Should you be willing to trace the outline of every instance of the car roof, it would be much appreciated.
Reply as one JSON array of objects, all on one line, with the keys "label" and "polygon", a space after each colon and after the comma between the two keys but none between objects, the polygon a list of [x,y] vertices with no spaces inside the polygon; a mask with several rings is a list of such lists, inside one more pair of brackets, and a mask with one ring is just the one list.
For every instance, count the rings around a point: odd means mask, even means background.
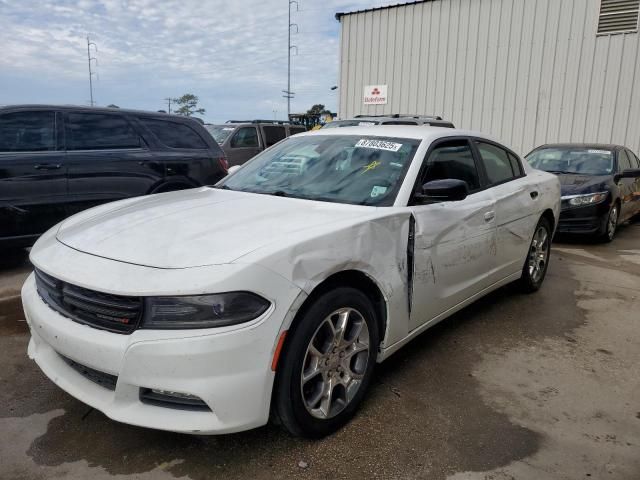
[{"label": "car roof", "polygon": [[464,136],[482,138],[504,145],[503,143],[492,137],[482,133],[474,131],[451,128],[442,128],[433,126],[419,125],[377,125],[375,126],[356,126],[337,128],[322,129],[298,134],[296,137],[311,135],[355,135],[406,138],[411,139],[425,140],[430,142],[440,138],[447,137]]},{"label": "car roof", "polygon": [[193,120],[197,121],[196,119],[184,116],[153,111],[107,107],[100,107],[81,105],[67,105],[45,104],[19,104],[17,105],[7,105],[0,107],[0,112],[9,111],[32,110],[53,109],[61,111],[80,111],[102,113],[120,113],[152,116],[182,120]]},{"label": "car roof", "polygon": [[620,145],[612,144],[590,143],[551,143],[547,144],[541,145],[532,150],[532,152],[540,149],[547,148],[586,148],[590,149],[611,150],[615,151],[623,149],[624,147]]}]

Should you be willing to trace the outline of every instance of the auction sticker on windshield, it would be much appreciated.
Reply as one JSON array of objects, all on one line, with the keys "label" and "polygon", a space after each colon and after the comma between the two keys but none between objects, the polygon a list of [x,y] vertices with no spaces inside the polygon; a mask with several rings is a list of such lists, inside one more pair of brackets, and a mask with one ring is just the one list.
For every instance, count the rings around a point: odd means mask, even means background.
[{"label": "auction sticker on windshield", "polygon": [[391,142],[379,140],[361,139],[356,143],[355,147],[369,148],[389,151],[396,152],[402,147],[402,144],[398,143]]},{"label": "auction sticker on windshield", "polygon": [[588,153],[599,154],[611,155],[611,152],[606,150],[589,149],[588,152]]}]

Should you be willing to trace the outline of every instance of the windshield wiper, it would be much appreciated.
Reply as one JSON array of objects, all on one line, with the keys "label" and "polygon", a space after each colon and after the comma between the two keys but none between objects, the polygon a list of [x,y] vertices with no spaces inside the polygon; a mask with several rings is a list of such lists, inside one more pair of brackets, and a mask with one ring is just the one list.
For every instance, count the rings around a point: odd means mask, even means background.
[{"label": "windshield wiper", "polygon": [[566,171],[558,170],[547,170],[548,173],[559,174],[577,174],[577,172]]}]

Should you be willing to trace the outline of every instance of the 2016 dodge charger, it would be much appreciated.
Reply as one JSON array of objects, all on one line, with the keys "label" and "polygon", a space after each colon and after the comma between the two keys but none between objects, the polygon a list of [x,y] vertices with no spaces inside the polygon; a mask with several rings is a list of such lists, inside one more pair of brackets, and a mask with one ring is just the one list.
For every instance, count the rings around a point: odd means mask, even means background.
[{"label": "2016 dodge charger", "polygon": [[206,434],[240,431],[265,424],[272,413],[293,434],[318,437],[335,431],[354,414],[372,378],[373,368],[421,332],[494,289],[516,280],[529,292],[539,289],[547,271],[551,241],[560,210],[560,185],[555,175],[532,169],[508,148],[478,133],[430,127],[385,126],[330,129],[290,137],[262,153],[215,186],[121,201],[83,212],[54,227],[40,239],[30,253],[35,270],[23,287],[22,298],[32,337],[27,351],[49,378],[67,392],[118,421],[165,430]]}]

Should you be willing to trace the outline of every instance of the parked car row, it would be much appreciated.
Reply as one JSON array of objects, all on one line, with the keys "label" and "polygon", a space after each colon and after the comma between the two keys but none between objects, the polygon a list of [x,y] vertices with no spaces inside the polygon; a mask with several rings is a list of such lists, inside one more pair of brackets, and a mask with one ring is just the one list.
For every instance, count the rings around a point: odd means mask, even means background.
[{"label": "parked car row", "polygon": [[292,136],[266,150],[213,187],[124,200],[100,206],[67,219],[41,237],[30,252],[35,271],[26,281],[21,295],[32,337],[27,351],[45,374],[64,390],[113,419],[130,424],[185,433],[214,434],[239,431],[263,425],[273,416],[292,434],[318,438],[337,430],[354,415],[367,392],[375,363],[383,361],[417,335],[494,289],[516,280],[524,291],[533,292],[542,286],[549,263],[550,245],[560,212],[560,185],[557,176],[532,168],[508,148],[481,134],[453,129],[404,126],[371,126],[320,130]]},{"label": "parked car row", "polygon": [[[102,195],[146,175],[120,175],[131,163],[160,172],[152,193],[180,178],[196,178],[206,187],[137,198],[125,198],[78,213],[50,228],[33,246],[30,257],[35,269],[21,290],[25,315],[32,334],[27,353],[56,385],[113,419],[130,424],[185,433],[215,434],[247,430],[275,419],[292,434],[317,438],[335,432],[355,414],[371,381],[375,364],[384,360],[416,336],[491,291],[514,281],[528,294],[541,288],[549,265],[551,241],[556,231],[584,232],[612,240],[617,223],[638,212],[640,205],[640,163],[627,148],[601,145],[546,145],[535,150],[524,160],[501,143],[477,132],[410,125],[364,125],[297,133],[295,125],[265,121],[233,122],[207,129],[189,119],[140,112],[33,108],[0,111],[0,162],[9,169],[28,158],[29,173],[15,183],[33,183],[32,173],[64,171],[65,193],[50,198],[99,203],[116,199]],[[21,202],[10,170],[0,180],[7,217],[32,214],[37,203]],[[230,148],[263,150],[227,176],[226,161],[212,134]],[[85,161],[94,171],[80,176],[74,166]],[[189,162],[202,165],[208,175],[196,177]],[[83,194],[70,194],[68,190],[85,178]]]}]

